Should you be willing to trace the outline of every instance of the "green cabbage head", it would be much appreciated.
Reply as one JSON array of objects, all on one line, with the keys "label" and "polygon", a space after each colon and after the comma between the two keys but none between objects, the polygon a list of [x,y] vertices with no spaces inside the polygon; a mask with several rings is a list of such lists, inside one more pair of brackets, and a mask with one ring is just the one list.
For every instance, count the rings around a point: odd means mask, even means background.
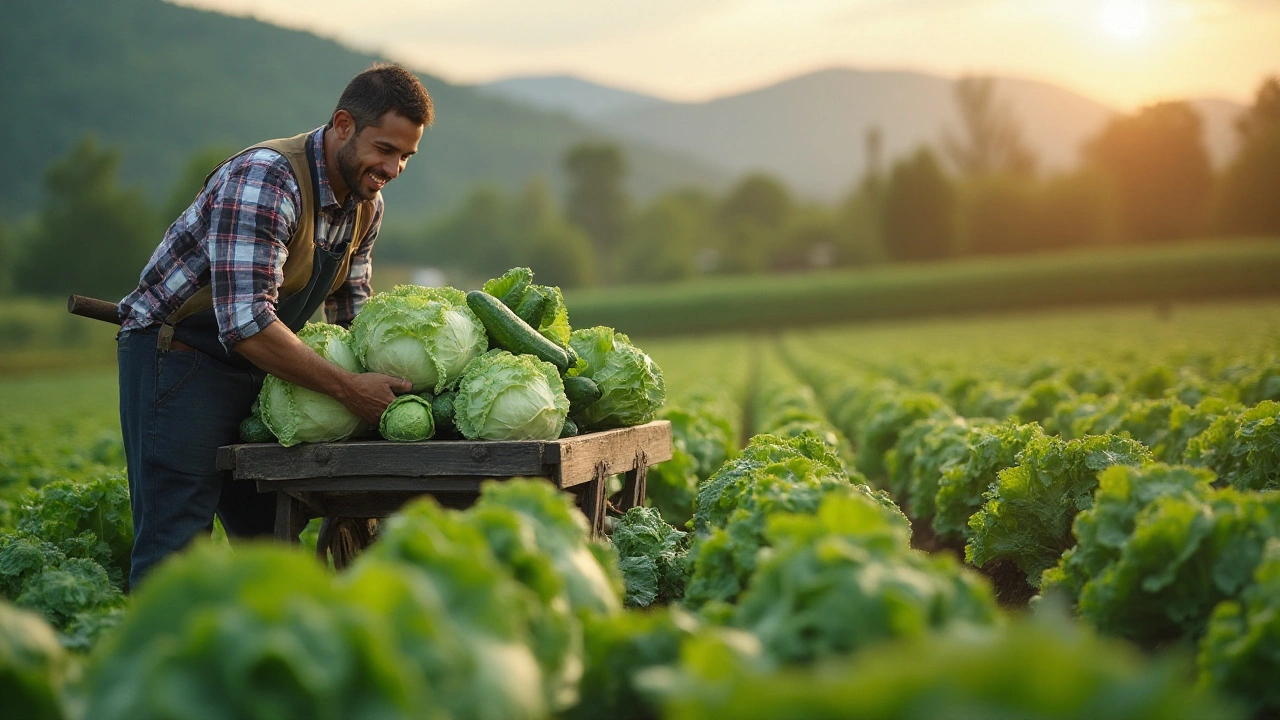
[{"label": "green cabbage head", "polygon": [[486,353],[469,364],[461,380],[454,403],[456,428],[468,439],[503,440],[552,440],[559,437],[568,413],[568,401],[564,393],[563,383],[555,366],[529,355],[513,355],[506,351],[495,350]]},{"label": "green cabbage head", "polygon": [[413,442],[429,439],[434,435],[435,429],[430,402],[419,395],[407,394],[399,397],[388,406],[381,417],[379,428],[380,434],[387,440],[401,442]]},{"label": "green cabbage head", "polygon": [[389,292],[379,293],[370,298],[350,325],[360,359],[367,369],[407,380],[413,384],[413,393],[429,390],[438,393],[454,385],[469,362],[488,350],[488,340],[484,326],[467,305],[464,293],[454,288],[431,288],[401,284]]},{"label": "green cabbage head", "polygon": [[608,327],[600,326],[572,331],[569,344],[588,367],[580,373],[593,380],[602,392],[602,397],[574,417],[581,428],[590,430],[638,425],[652,420],[665,401],[666,395],[663,373],[651,358],[633,345],[627,336]]},{"label": "green cabbage head", "polygon": [[[360,419],[337,400],[327,395],[306,389],[273,376],[267,376],[259,397],[260,418],[283,446],[291,446],[306,442],[328,442],[344,440],[354,432],[360,423]],[[297,334],[300,339],[324,358],[350,372],[359,373],[363,371],[353,346],[350,333],[340,326],[322,323],[309,323]]]}]

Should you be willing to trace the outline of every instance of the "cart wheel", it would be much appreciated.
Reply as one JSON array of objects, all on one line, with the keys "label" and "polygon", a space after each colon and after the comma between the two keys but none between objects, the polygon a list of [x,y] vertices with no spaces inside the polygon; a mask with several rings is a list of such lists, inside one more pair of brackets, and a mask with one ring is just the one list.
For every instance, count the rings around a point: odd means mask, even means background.
[{"label": "cart wheel", "polygon": [[347,517],[333,518],[326,517],[322,522],[318,543],[318,550],[332,558],[334,568],[338,570],[344,569],[357,555],[371,544],[378,531],[378,520],[374,518],[351,518]]}]

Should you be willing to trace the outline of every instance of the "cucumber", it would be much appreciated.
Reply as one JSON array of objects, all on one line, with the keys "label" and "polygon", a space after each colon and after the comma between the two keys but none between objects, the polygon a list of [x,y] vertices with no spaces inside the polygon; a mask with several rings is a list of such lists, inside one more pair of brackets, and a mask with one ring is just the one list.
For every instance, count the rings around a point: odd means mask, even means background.
[{"label": "cucumber", "polygon": [[584,376],[572,376],[563,378],[564,390],[570,405],[570,414],[577,415],[602,397],[602,392],[594,381]]},{"label": "cucumber", "polygon": [[478,317],[497,346],[514,354],[529,354],[554,365],[563,374],[570,366],[568,355],[563,349],[541,334],[518,316],[497,298],[483,291],[476,290],[467,293],[467,304]]},{"label": "cucumber", "polygon": [[243,420],[239,428],[239,433],[241,441],[247,443],[260,443],[275,442],[276,438],[259,417],[255,414],[248,417]]},{"label": "cucumber", "polygon": [[457,390],[448,390],[432,397],[429,393],[422,393],[421,396],[428,399],[431,405],[433,419],[436,425],[437,435],[450,436],[456,435],[454,401],[457,395]]},{"label": "cucumber", "polygon": [[576,423],[572,419],[566,418],[562,431],[559,437],[564,438],[573,437],[579,434],[579,429]]}]

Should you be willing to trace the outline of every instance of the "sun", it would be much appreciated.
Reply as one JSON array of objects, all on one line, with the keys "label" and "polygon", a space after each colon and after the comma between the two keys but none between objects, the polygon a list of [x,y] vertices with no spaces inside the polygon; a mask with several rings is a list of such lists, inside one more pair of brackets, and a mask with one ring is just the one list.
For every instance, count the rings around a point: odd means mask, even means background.
[{"label": "sun", "polygon": [[1131,41],[1140,39],[1146,35],[1150,26],[1150,17],[1146,0],[1108,0],[1101,8],[1098,17],[1102,29],[1114,38]]}]

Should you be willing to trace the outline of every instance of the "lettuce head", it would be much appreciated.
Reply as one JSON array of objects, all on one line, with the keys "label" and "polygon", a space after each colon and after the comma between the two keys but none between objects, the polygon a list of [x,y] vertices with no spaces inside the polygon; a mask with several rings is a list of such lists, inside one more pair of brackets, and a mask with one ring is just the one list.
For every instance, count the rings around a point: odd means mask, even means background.
[{"label": "lettuce head", "polygon": [[[290,446],[306,442],[328,442],[344,440],[356,430],[361,420],[337,400],[327,395],[307,389],[272,376],[267,376],[259,396],[259,407],[262,421],[283,446]],[[309,323],[297,334],[300,339],[324,358],[350,372],[357,373],[364,371],[352,343],[350,332],[339,326],[322,323]]]},{"label": "lettuce head", "polygon": [[350,325],[356,349],[361,361],[368,370],[406,379],[413,384],[413,393],[429,390],[437,394],[457,383],[467,364],[487,350],[488,340],[484,326],[466,304],[465,294],[454,288],[431,288],[401,284],[389,292],[379,293],[370,298]]},{"label": "lettuce head", "polygon": [[570,346],[587,365],[580,374],[593,380],[602,392],[601,398],[584,409],[575,419],[582,428],[591,430],[638,425],[651,421],[666,400],[665,382],[662,371],[651,358],[633,345],[627,336],[608,327],[600,326],[573,331],[570,336]]},{"label": "lettuce head", "polygon": [[454,403],[456,428],[468,439],[503,440],[552,440],[559,437],[568,413],[568,401],[564,393],[563,383],[555,366],[529,355],[513,355],[506,351],[494,350],[481,356],[468,365],[460,383]]}]

